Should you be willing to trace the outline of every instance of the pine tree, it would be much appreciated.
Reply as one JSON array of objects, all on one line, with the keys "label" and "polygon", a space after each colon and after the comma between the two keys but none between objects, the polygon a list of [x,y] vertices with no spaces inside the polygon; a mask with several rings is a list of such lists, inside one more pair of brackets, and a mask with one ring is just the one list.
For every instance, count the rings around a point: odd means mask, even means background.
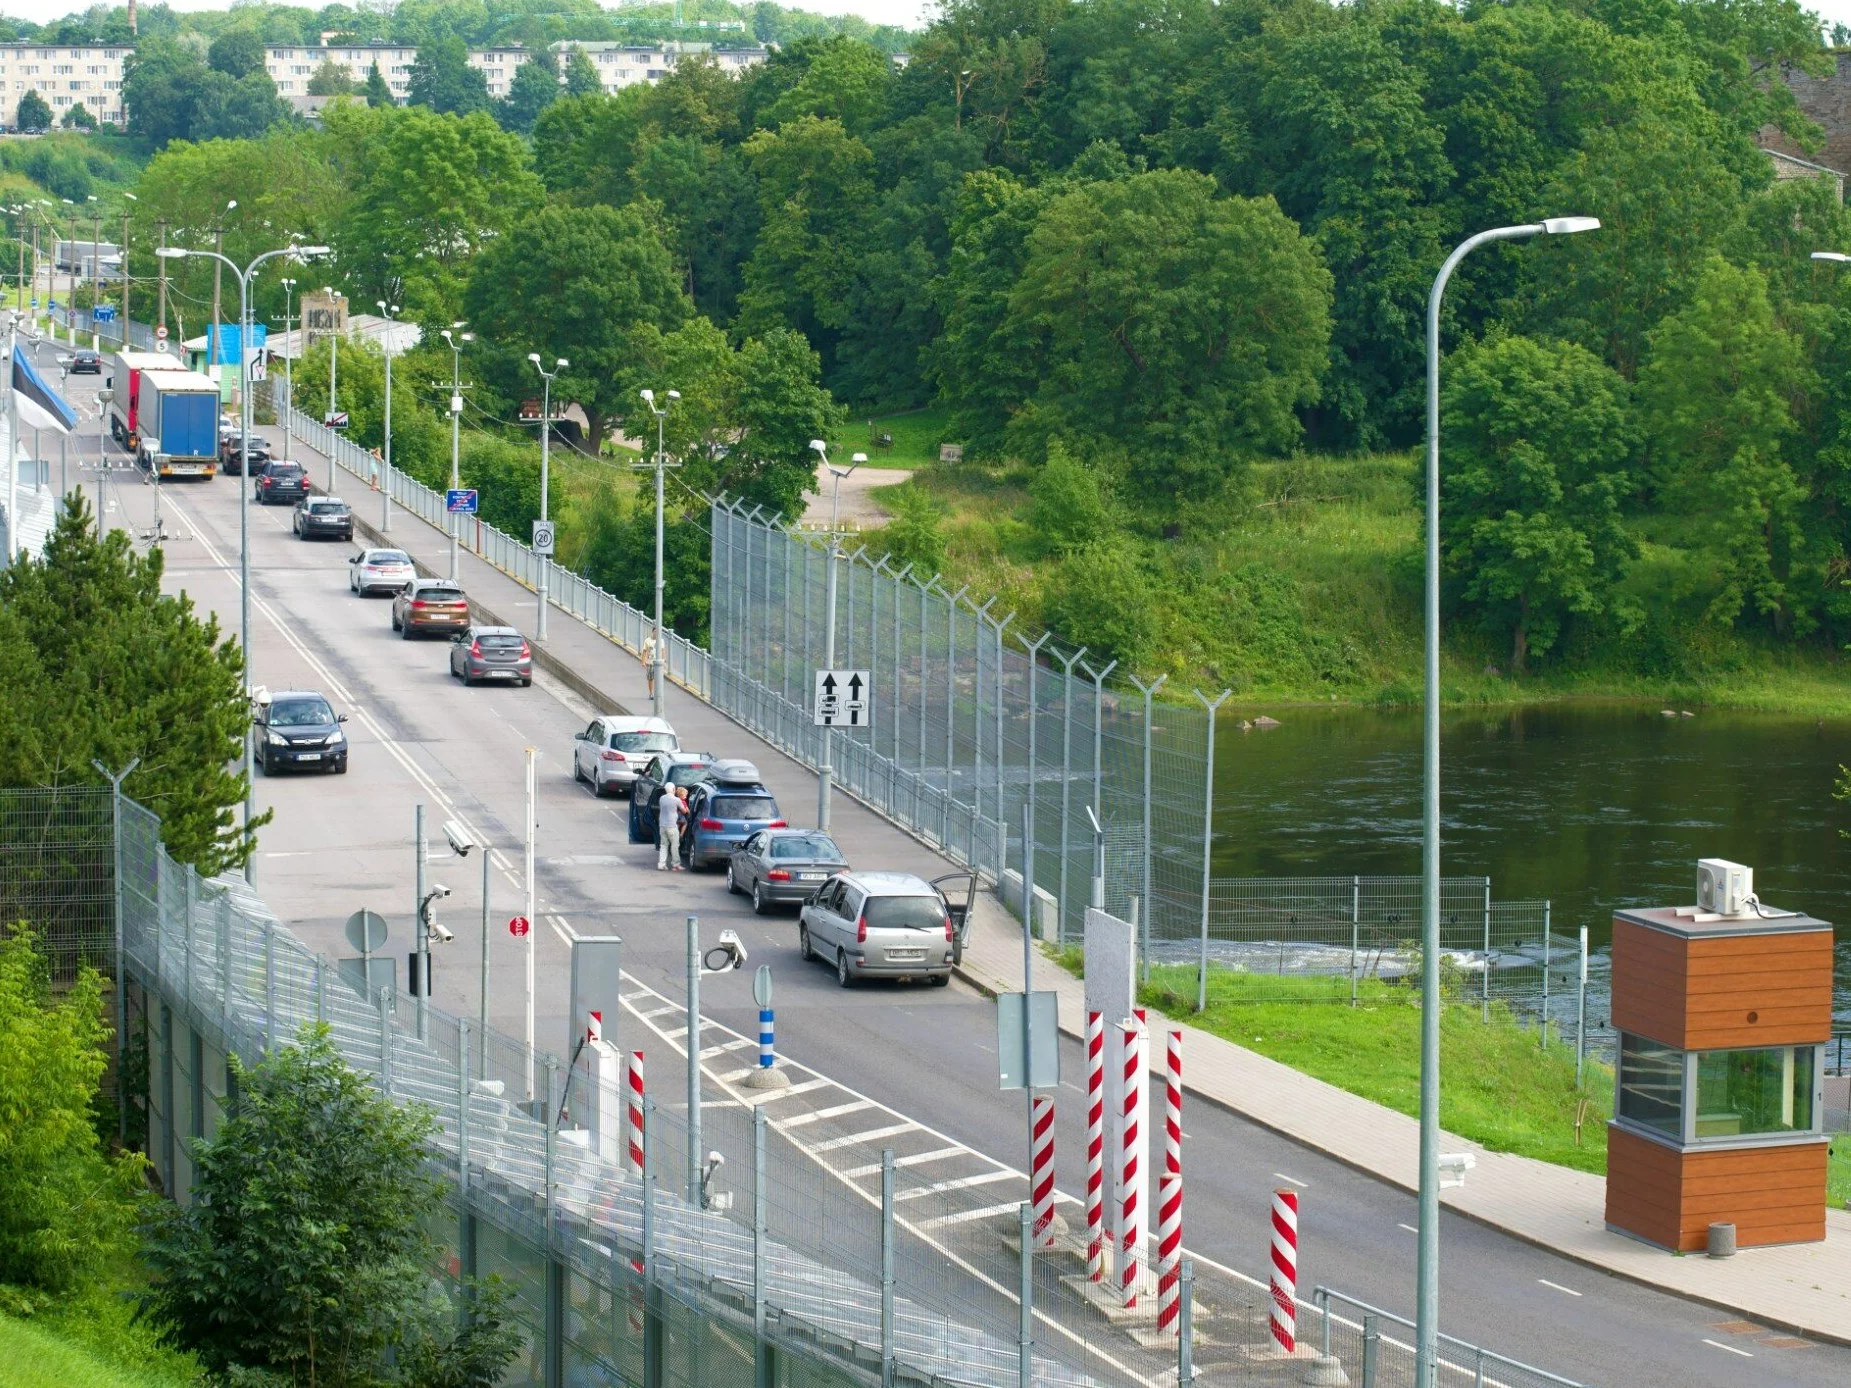
[{"label": "pine tree", "polygon": [[395,104],[395,99],[389,85],[375,61],[371,67],[360,91],[370,107],[387,107]]},{"label": "pine tree", "polygon": [[565,85],[567,94],[573,96],[595,95],[603,92],[603,84],[595,66],[583,48],[575,45],[569,51],[565,74]]}]

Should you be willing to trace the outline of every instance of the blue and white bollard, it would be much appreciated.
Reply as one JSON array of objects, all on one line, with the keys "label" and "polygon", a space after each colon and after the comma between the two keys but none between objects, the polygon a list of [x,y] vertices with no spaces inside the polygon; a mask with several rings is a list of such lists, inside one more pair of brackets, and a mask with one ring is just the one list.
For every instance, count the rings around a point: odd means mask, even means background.
[{"label": "blue and white bollard", "polygon": [[774,1023],[771,972],[769,966],[760,966],[755,975],[753,989],[755,1000],[759,1007],[759,1065],[741,1080],[742,1087],[755,1090],[780,1089],[787,1087],[790,1082],[787,1074],[775,1066]]},{"label": "blue and white bollard", "polygon": [[774,1010],[769,1007],[762,1007],[759,1013],[759,1065],[761,1069],[771,1069],[774,1065]]}]

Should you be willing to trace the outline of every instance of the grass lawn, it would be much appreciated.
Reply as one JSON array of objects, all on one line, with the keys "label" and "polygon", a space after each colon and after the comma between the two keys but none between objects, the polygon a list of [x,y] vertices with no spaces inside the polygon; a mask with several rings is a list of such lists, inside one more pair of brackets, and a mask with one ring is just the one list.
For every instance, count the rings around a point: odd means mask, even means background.
[{"label": "grass lawn", "polygon": [[[1605,1065],[1589,1063],[1585,1096],[1575,1088],[1573,1048],[1556,1044],[1541,1050],[1537,1033],[1496,1007],[1488,1024],[1476,1004],[1447,1007],[1441,1027],[1442,1127],[1494,1150],[1528,1156],[1595,1173],[1606,1170],[1606,1120],[1612,1108],[1612,1075]],[[1364,984],[1359,1007],[1331,1003],[1251,1000],[1259,988],[1276,997],[1283,980],[1222,972],[1210,973],[1207,1012],[1191,1016],[1197,982],[1193,967],[1154,967],[1151,984],[1142,992],[1146,1001],[1230,1041],[1412,1117],[1419,1111],[1419,1012],[1405,992],[1374,981]],[[1574,1130],[1578,1111],[1583,1119],[1579,1144]]]},{"label": "grass lawn", "polygon": [[127,1368],[58,1333],[53,1327],[0,1314],[0,1359],[7,1388],[177,1388],[197,1381],[195,1376],[177,1376],[146,1365]]},{"label": "grass lawn", "polygon": [[[880,468],[918,468],[937,462],[941,442],[957,442],[947,434],[950,410],[942,406],[933,406],[894,414],[853,417],[831,440],[831,457],[836,458],[838,449],[845,454],[864,450],[868,455],[868,466]],[[891,449],[881,449],[874,446],[874,440],[883,434],[891,434],[893,441]]]},{"label": "grass lawn", "polygon": [[1828,1205],[1840,1208],[1851,1208],[1851,1135],[1841,1134],[1832,1140],[1828,1168]]}]

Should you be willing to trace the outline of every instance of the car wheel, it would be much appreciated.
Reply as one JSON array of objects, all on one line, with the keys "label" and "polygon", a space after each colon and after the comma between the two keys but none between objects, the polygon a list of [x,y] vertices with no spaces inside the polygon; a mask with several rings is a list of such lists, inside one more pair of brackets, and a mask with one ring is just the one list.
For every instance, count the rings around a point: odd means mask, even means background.
[{"label": "car wheel", "polygon": [[583,784],[585,778],[578,758],[575,753],[574,757],[573,772],[575,783]]},{"label": "car wheel", "polygon": [[408,641],[412,639],[412,630],[408,624],[400,624],[399,628],[402,639]]},{"label": "car wheel", "polygon": [[533,682],[531,677],[520,680],[520,687],[525,688],[530,688]]},{"label": "car wheel", "polygon": [[771,908],[771,904],[764,896],[762,884],[755,883],[752,892],[752,904],[755,914],[762,916],[768,914]]},{"label": "car wheel", "polygon": [[334,774],[341,775],[346,775],[348,768],[348,762],[344,757],[333,768]]},{"label": "car wheel", "polygon": [[591,779],[591,784],[594,796],[601,799],[606,797],[607,787],[598,772],[594,769]]},{"label": "car wheel", "polygon": [[267,752],[260,747],[254,759],[254,763],[257,773],[267,777],[271,774],[268,765]]},{"label": "car wheel", "polygon": [[846,989],[852,987],[854,979],[849,966],[848,957],[845,949],[839,949],[836,962],[836,978],[839,987]]},{"label": "car wheel", "polygon": [[730,860],[725,873],[725,889],[729,895],[737,895],[741,893],[737,884],[733,867]]},{"label": "car wheel", "polygon": [[800,955],[800,959],[805,962],[812,962],[816,957],[811,944],[810,934],[806,923],[800,921],[798,942]]}]

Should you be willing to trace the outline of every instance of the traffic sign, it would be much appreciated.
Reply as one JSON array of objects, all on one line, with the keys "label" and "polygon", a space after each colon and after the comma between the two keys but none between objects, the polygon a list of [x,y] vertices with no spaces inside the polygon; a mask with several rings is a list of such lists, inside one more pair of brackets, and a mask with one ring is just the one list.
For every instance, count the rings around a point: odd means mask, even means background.
[{"label": "traffic sign", "polygon": [[813,725],[828,727],[836,726],[859,727],[871,725],[871,672],[867,670],[820,670],[815,673],[813,712]]},{"label": "traffic sign", "polygon": [[363,954],[377,953],[384,945],[388,937],[388,924],[383,916],[371,910],[363,909],[353,913],[347,920],[345,928],[346,937],[352,947]]},{"label": "traffic sign", "polygon": [[556,523],[549,521],[536,520],[532,524],[532,549],[537,556],[549,556],[554,553],[556,533]]},{"label": "traffic sign", "polygon": [[95,307],[92,314],[94,322],[113,322],[116,317],[116,310],[113,305],[102,304]]},{"label": "traffic sign", "polygon": [[476,489],[446,489],[446,512],[456,514],[476,514],[478,510],[478,493]]},{"label": "traffic sign", "polygon": [[530,928],[529,920],[522,916],[517,916],[510,919],[508,926],[509,932],[512,936],[519,938],[528,935]]},{"label": "traffic sign", "polygon": [[755,974],[753,988],[755,1002],[762,1008],[772,1007],[773,990],[771,969],[769,965],[760,965]]},{"label": "traffic sign", "polygon": [[348,428],[350,421],[349,412],[331,412],[324,417],[324,425],[331,429],[338,430]]},{"label": "traffic sign", "polygon": [[169,332],[165,325],[161,325],[156,328],[155,335],[157,343],[164,343],[168,340]]}]

